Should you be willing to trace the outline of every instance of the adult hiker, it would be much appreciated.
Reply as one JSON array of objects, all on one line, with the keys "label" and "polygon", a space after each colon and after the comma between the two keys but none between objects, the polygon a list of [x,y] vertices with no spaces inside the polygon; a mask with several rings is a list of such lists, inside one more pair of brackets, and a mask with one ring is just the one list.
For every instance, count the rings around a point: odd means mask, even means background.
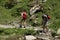
[{"label": "adult hiker", "polygon": [[21,16],[22,18],[21,23],[22,21],[22,25],[25,29],[26,24],[27,14],[25,10],[23,12],[22,10]]},{"label": "adult hiker", "polygon": [[48,32],[48,27],[47,27],[49,19],[50,19],[50,16],[47,14],[43,14],[42,17],[42,22],[43,28],[43,32]]}]

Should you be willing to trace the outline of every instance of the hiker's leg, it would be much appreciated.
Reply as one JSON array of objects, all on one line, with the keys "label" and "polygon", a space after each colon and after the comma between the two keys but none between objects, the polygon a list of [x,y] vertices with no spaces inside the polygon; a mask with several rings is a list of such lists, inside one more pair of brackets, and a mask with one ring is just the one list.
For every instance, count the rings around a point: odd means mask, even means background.
[{"label": "hiker's leg", "polygon": [[43,27],[43,33],[47,33],[48,31],[49,30],[45,27],[47,26]]},{"label": "hiker's leg", "polygon": [[20,20],[19,25],[19,27],[22,28],[22,22]]},{"label": "hiker's leg", "polygon": [[24,19],[22,19],[22,29],[24,26]]},{"label": "hiker's leg", "polygon": [[43,32],[46,32],[46,21],[44,21],[43,24]]},{"label": "hiker's leg", "polygon": [[25,28],[27,24],[26,19],[24,19],[24,28]]},{"label": "hiker's leg", "polygon": [[43,33],[45,30],[45,26],[43,26]]},{"label": "hiker's leg", "polygon": [[26,26],[26,20],[24,20],[24,29]]},{"label": "hiker's leg", "polygon": [[22,29],[24,26],[24,19],[22,19]]},{"label": "hiker's leg", "polygon": [[46,21],[46,32],[48,32],[48,21]]},{"label": "hiker's leg", "polygon": [[44,21],[42,21],[42,26],[44,32],[45,27],[44,29]]},{"label": "hiker's leg", "polygon": [[23,25],[23,18],[20,22],[21,28]]},{"label": "hiker's leg", "polygon": [[46,27],[46,32],[48,32],[48,27]]}]

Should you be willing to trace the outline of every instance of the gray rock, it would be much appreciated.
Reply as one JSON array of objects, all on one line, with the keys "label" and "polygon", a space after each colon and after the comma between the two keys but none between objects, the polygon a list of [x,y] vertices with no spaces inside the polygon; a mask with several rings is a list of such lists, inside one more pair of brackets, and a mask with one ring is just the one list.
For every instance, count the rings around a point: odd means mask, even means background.
[{"label": "gray rock", "polygon": [[42,2],[46,2],[48,0],[42,0]]},{"label": "gray rock", "polygon": [[56,36],[55,35],[55,40],[60,39],[60,35]]},{"label": "gray rock", "polygon": [[30,15],[33,15],[36,11],[40,9],[40,6],[38,5],[36,5],[30,9]]},{"label": "gray rock", "polygon": [[57,31],[57,34],[60,34],[60,27]]},{"label": "gray rock", "polygon": [[29,35],[24,37],[27,39],[25,40],[35,40],[37,38],[35,36]]}]

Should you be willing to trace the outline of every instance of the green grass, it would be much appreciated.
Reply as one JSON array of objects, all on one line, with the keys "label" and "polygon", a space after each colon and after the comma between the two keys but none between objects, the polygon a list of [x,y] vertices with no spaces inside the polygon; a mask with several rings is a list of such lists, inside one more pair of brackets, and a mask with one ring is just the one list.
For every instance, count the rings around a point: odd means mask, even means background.
[{"label": "green grass", "polygon": [[[7,23],[8,25],[8,22],[14,20],[14,21],[18,19],[22,20],[19,18],[21,17],[19,12],[16,11],[18,10],[16,9],[21,8],[20,11],[25,9],[28,14],[28,20],[30,16],[29,15],[29,11],[31,7],[28,6],[26,6],[32,2],[29,2],[29,0],[23,0],[25,1],[21,0],[19,1],[22,3],[19,3],[15,4],[13,8],[9,9],[6,9],[4,6],[6,1],[7,2],[9,1],[7,0],[0,0],[0,24],[6,24]],[[44,8],[44,12],[47,13],[51,16],[51,18],[50,22],[55,22],[54,24],[51,24],[50,28],[54,28],[52,29],[57,28],[57,29],[60,28],[59,25],[60,27],[59,23],[60,25],[60,21],[59,22],[58,20],[60,20],[60,4],[60,0],[47,0],[47,2],[42,4]],[[38,23],[42,23],[41,22],[42,18],[41,20],[42,13],[40,12],[37,13],[38,19]],[[48,10],[49,7],[51,7],[51,10]],[[14,16],[11,16],[12,13]],[[57,18],[57,21],[54,21],[56,20],[56,19]],[[32,23],[33,23],[33,22],[32,21]]]},{"label": "green grass", "polygon": [[32,35],[36,34],[34,30],[32,29],[27,29],[15,28],[7,28],[9,29],[0,28],[0,35],[10,35],[14,34],[19,35],[30,35],[28,34]]}]

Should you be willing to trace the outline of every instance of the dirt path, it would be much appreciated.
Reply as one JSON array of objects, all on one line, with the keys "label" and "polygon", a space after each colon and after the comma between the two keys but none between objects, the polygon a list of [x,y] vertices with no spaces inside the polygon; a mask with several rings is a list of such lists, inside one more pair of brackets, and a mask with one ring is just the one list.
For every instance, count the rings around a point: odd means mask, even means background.
[{"label": "dirt path", "polygon": [[3,28],[15,28],[15,26],[9,25],[4,25],[0,24],[0,27]]}]

